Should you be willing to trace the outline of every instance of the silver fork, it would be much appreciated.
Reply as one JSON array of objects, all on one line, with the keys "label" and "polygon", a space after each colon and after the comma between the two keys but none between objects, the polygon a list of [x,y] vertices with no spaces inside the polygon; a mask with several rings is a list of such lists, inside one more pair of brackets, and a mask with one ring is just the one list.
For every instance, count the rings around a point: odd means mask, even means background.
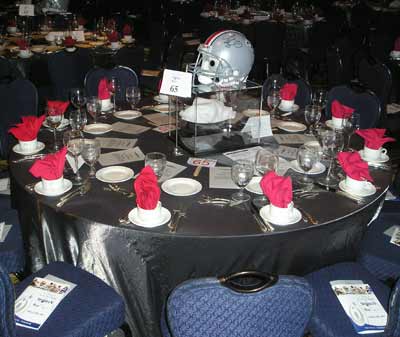
[{"label": "silver fork", "polygon": [[88,182],[81,186],[77,189],[71,194],[66,197],[60,199],[60,200],[56,205],[56,207],[60,208],[61,207],[67,202],[71,200],[74,197],[78,195],[84,196],[83,195],[85,194],[90,190],[91,186],[92,185]]}]

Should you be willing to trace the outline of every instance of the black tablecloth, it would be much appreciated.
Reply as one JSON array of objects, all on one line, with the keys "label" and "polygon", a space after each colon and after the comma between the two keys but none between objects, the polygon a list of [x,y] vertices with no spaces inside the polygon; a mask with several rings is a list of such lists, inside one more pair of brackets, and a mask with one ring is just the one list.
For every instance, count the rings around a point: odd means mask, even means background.
[{"label": "black tablecloth", "polygon": [[[11,164],[12,188],[15,204],[19,211],[27,250],[32,258],[28,266],[34,271],[46,263],[57,260],[67,261],[94,273],[116,289],[126,299],[127,319],[135,336],[160,336],[159,323],[163,302],[170,291],[181,282],[190,278],[221,275],[247,269],[276,273],[303,274],[332,263],[354,259],[361,239],[368,224],[378,210],[390,181],[390,172],[375,169],[371,170],[379,191],[362,206],[334,193],[324,192],[316,199],[299,199],[294,202],[313,215],[320,223],[314,226],[301,221],[297,224],[285,227],[276,227],[276,232],[262,233],[246,207],[221,208],[197,204],[200,195],[188,197],[173,197],[162,192],[161,199],[163,206],[169,209],[186,209],[186,217],[182,219],[176,234],[169,233],[166,225],[151,229],[119,224],[118,218],[125,215],[135,206],[132,200],[115,193],[103,191],[104,183],[94,180],[90,192],[84,197],[77,197],[60,209],[54,208],[58,198],[49,198],[28,193],[24,189],[24,185],[35,180],[26,172],[32,163]],[[160,150],[168,154],[172,153],[173,143],[163,135],[153,131],[148,131],[138,138],[138,144],[144,153]],[[203,193],[228,196],[233,190],[208,190],[208,170],[203,168],[198,179],[203,185]],[[168,160],[184,165],[188,156],[174,158],[170,156]],[[126,165],[138,172],[143,166],[143,161]],[[45,130],[41,134],[42,140],[51,142],[51,133]],[[193,167],[188,167],[179,176],[192,177]],[[104,135],[108,137],[125,137],[121,134],[112,132]],[[132,181],[120,184],[127,188],[132,188]],[[87,175],[87,168],[82,168],[82,174]]]}]

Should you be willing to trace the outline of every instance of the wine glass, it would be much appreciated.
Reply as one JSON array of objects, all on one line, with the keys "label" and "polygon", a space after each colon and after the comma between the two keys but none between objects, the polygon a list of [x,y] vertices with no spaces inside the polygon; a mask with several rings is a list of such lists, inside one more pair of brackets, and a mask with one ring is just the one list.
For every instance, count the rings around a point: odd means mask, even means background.
[{"label": "wine glass", "polygon": [[72,130],[77,130],[82,131],[87,123],[87,115],[85,111],[77,110],[73,110],[75,111],[71,111],[69,117],[70,127],[71,125]]},{"label": "wine glass", "polygon": [[108,82],[108,89],[113,100],[113,112],[116,112],[116,93],[118,86],[118,79],[115,77],[111,77]]},{"label": "wine glass", "polygon": [[87,108],[87,112],[92,116],[94,124],[95,123],[97,123],[97,117],[100,112],[101,114],[101,101],[96,96],[92,96],[87,99],[86,108]]},{"label": "wine glass", "polygon": [[250,200],[250,196],[243,191],[245,186],[249,183],[253,176],[254,170],[254,166],[252,162],[247,160],[237,160],[233,165],[231,169],[231,177],[233,181],[236,185],[240,187],[240,191],[232,195],[232,200],[237,201],[242,201],[244,202]]},{"label": "wine glass", "polygon": [[145,166],[150,166],[153,170],[158,179],[160,179],[165,169],[167,161],[166,156],[165,154],[158,152],[151,152],[146,154],[145,159]]},{"label": "wine glass", "polygon": [[99,157],[101,152],[101,149],[99,140],[93,139],[84,139],[82,151],[82,157],[86,163],[90,166],[89,176],[90,178],[94,178],[96,173],[95,166],[95,164]]},{"label": "wine glass", "polygon": [[305,121],[308,127],[308,129],[305,134],[306,135],[313,135],[314,133],[314,127],[316,123],[318,123],[321,117],[321,107],[317,105],[307,105],[305,108],[305,114],[304,112]]},{"label": "wine glass", "polygon": [[351,117],[347,119],[344,123],[344,132],[346,133],[347,139],[346,145],[345,148],[346,150],[350,150],[351,137],[352,137],[355,132],[355,131],[360,129],[360,114],[358,113],[353,113]]},{"label": "wine glass", "polygon": [[86,98],[84,90],[81,88],[72,88],[70,94],[70,98],[72,105],[80,111],[81,111],[81,109],[86,103]]},{"label": "wine glass", "polygon": [[321,109],[325,108],[326,104],[326,92],[324,89],[320,88],[313,93],[312,100],[312,104],[315,105],[319,106]]},{"label": "wine glass", "polygon": [[304,171],[304,174],[299,182],[301,184],[305,185],[309,185],[313,183],[313,180],[308,176],[308,172],[312,169],[317,162],[318,162],[319,156],[318,152],[310,148],[303,145],[298,149],[297,156],[297,163],[300,168]]},{"label": "wine glass", "polygon": [[135,109],[136,106],[139,102],[141,98],[141,95],[140,88],[136,86],[131,86],[133,87],[127,87],[126,90],[126,99],[127,101],[130,105],[132,109]]},{"label": "wine glass", "polygon": [[53,131],[54,139],[54,143],[53,150],[56,152],[59,148],[57,144],[57,135],[56,131],[63,119],[63,114],[59,113],[59,110],[54,108],[47,107],[46,112],[46,121],[48,125]]},{"label": "wine glass", "polygon": [[78,163],[78,158],[82,151],[84,142],[84,139],[81,132],[77,130],[72,130],[64,133],[64,142],[66,145],[68,150],[74,158],[75,163],[76,171],[75,179],[73,183],[76,185],[81,185],[83,181],[83,180],[79,172]]},{"label": "wine glass", "polygon": [[[260,149],[256,155],[255,164],[255,168],[257,172],[263,175],[271,171],[278,171],[279,159],[277,155],[266,149]],[[259,207],[261,207],[267,204],[267,198],[263,195],[257,197],[253,199],[253,204]]]},{"label": "wine glass", "polygon": [[267,98],[267,103],[269,107],[271,109],[270,113],[272,117],[273,115],[274,117],[276,109],[279,105],[281,100],[280,93],[280,91],[276,89],[272,89],[269,94]]}]

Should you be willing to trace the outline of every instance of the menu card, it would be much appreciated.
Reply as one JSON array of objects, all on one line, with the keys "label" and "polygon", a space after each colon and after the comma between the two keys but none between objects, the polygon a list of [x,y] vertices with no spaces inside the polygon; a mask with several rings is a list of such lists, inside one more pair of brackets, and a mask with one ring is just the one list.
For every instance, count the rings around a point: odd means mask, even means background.
[{"label": "menu card", "polygon": [[400,246],[400,229],[398,226],[394,231],[391,238],[390,243],[394,244],[395,245]]},{"label": "menu card", "polygon": [[107,154],[101,154],[99,158],[99,163],[103,166],[107,166],[114,165],[131,162],[139,161],[144,160],[145,156],[139,147],[134,147],[136,148],[124,150],[106,153]]},{"label": "menu card", "polygon": [[137,141],[137,139],[133,139],[113,138],[106,138],[100,137],[95,139],[100,142],[100,144],[101,148],[118,149],[127,149],[132,148],[136,145]]},{"label": "menu card", "polygon": [[8,234],[11,229],[12,225],[8,225],[4,223],[6,222],[1,222],[0,225],[0,242],[4,242],[7,237]]},{"label": "menu card", "polygon": [[48,318],[64,298],[76,285],[59,279],[51,279],[49,274],[46,278],[42,278],[36,277],[28,287],[21,294],[16,301],[15,306],[15,319],[16,325],[35,330],[39,330],[41,326],[45,323]]},{"label": "menu card", "polygon": [[280,144],[303,144],[306,142],[310,141],[314,141],[317,139],[313,136],[309,136],[301,134],[274,134],[274,137],[276,141]]},{"label": "menu card", "polygon": [[154,114],[149,114],[143,115],[143,118],[147,119],[150,123],[156,125],[154,126],[158,126],[168,124],[170,123],[170,118],[174,123],[175,119],[171,117],[167,114],[157,113],[152,113]]},{"label": "menu card", "polygon": [[249,160],[253,162],[255,161],[256,155],[258,151],[263,148],[260,146],[256,146],[250,148],[237,150],[223,153],[223,155],[224,155],[234,161],[241,160]]},{"label": "menu card", "polygon": [[10,178],[4,178],[0,179],[0,194],[4,194],[9,195],[11,194],[10,189]]},{"label": "menu card", "polygon": [[263,115],[265,116],[257,117],[250,117],[243,128],[242,131],[243,132],[251,133],[252,138],[254,139],[258,138],[269,137],[273,135],[271,126],[270,117],[269,115]]},{"label": "menu card", "polygon": [[113,124],[112,123],[112,127],[113,131],[118,132],[129,134],[133,134],[135,135],[140,134],[150,129],[150,128],[145,126],[134,124],[127,123],[121,122],[117,122]]},{"label": "menu card", "polygon": [[235,184],[231,178],[231,167],[210,167],[209,170],[209,188],[231,189],[239,189],[239,187]]},{"label": "menu card", "polygon": [[332,288],[347,315],[350,318],[354,328],[358,334],[364,334],[379,333],[384,331],[387,321],[387,313],[368,284],[363,283],[361,280],[339,280],[330,282]]},{"label": "menu card", "polygon": [[174,177],[180,173],[188,167],[184,166],[171,162],[167,161],[167,163],[164,171],[163,174],[160,179],[160,182],[163,182]]}]

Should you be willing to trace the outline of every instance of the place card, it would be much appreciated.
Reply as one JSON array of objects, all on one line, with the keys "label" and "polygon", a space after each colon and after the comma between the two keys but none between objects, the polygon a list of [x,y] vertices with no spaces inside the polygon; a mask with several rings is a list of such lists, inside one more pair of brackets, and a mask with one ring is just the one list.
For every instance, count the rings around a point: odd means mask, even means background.
[{"label": "place card", "polygon": [[188,164],[193,166],[208,167],[215,167],[217,163],[217,161],[216,159],[212,159],[198,158],[190,157],[187,162]]},{"label": "place card", "polygon": [[0,179],[0,194],[9,195],[10,195],[10,178],[4,178]]},{"label": "place card", "polygon": [[12,227],[12,225],[5,224],[5,222],[1,222],[0,225],[0,242],[5,242],[6,238],[7,238],[8,234]]},{"label": "place card", "polygon": [[134,147],[136,148],[107,153],[105,154],[101,154],[99,158],[99,163],[103,166],[107,166],[114,165],[131,162],[139,161],[144,160],[145,156],[139,147]]},{"label": "place card", "polygon": [[32,4],[20,4],[19,7],[19,16],[34,16],[34,5]]},{"label": "place card", "polygon": [[231,167],[211,167],[209,170],[209,188],[228,189],[239,189],[239,187],[235,184],[231,178]]},{"label": "place card", "polygon": [[181,165],[177,164],[173,162],[167,161],[165,169],[160,179],[160,182],[163,182],[174,177],[186,169],[188,167]]},{"label": "place card", "polygon": [[164,69],[163,74],[162,82],[160,90],[160,94],[163,94],[173,96],[186,98],[191,97],[192,91],[192,73],[172,70],[168,69]]},{"label": "place card", "polygon": [[67,152],[66,159],[69,165],[75,174],[79,169],[80,169],[85,162],[84,161],[81,155],[78,156],[78,169],[76,166],[75,160],[73,156]]},{"label": "place card", "polygon": [[310,141],[314,141],[317,139],[313,136],[309,136],[301,134],[274,134],[273,136],[278,143],[281,144],[303,144],[306,142]]},{"label": "place card", "polygon": [[168,124],[170,123],[170,119],[172,123],[173,122],[175,121],[174,118],[169,118],[171,117],[167,114],[157,113],[152,113],[154,114],[149,114],[143,115],[143,118],[147,119],[148,121],[157,126]]},{"label": "place card", "polygon": [[297,158],[297,154],[298,150],[297,148],[290,147],[282,145],[275,150],[274,149],[274,153],[281,157],[282,157],[293,160]]},{"label": "place card", "polygon": [[162,125],[152,129],[154,131],[159,132],[164,134],[170,132],[174,131],[176,128],[176,126],[174,125]]},{"label": "place card", "polygon": [[269,137],[273,135],[271,127],[270,119],[270,115],[264,115],[260,117],[259,116],[255,117],[250,117],[247,121],[243,129],[242,128],[242,132],[251,133],[253,139],[267,137]]},{"label": "place card", "polygon": [[113,124],[112,125],[112,130],[116,132],[118,132],[135,135],[140,134],[150,129],[150,128],[145,126],[121,122],[117,122]]},{"label": "place card", "polygon": [[133,139],[115,138],[105,138],[99,137],[95,139],[100,142],[100,144],[101,148],[118,149],[127,149],[132,148],[136,145],[137,141],[137,139]]},{"label": "place card", "polygon": [[394,244],[395,245],[400,246],[400,229],[398,226],[394,231],[391,237],[390,243]]},{"label": "place card", "polygon": [[399,229],[400,231],[400,226],[396,225],[389,227],[388,229],[384,231],[384,234],[390,237],[392,237],[392,236],[396,230],[397,229]]},{"label": "place card", "polygon": [[249,160],[253,162],[255,161],[256,155],[258,151],[263,148],[260,146],[257,146],[249,148],[243,149],[223,153],[223,155],[224,155],[234,161],[241,160]]}]

